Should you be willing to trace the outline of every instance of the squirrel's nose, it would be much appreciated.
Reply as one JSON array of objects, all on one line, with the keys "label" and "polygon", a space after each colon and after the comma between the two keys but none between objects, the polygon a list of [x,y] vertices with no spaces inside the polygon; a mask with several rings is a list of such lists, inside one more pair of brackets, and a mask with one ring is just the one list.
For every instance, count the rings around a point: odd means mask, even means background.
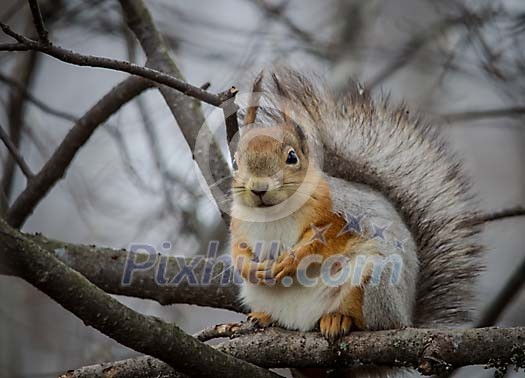
[{"label": "squirrel's nose", "polygon": [[251,192],[257,196],[261,196],[260,197],[264,196],[264,194],[268,191],[264,190],[251,190]]}]

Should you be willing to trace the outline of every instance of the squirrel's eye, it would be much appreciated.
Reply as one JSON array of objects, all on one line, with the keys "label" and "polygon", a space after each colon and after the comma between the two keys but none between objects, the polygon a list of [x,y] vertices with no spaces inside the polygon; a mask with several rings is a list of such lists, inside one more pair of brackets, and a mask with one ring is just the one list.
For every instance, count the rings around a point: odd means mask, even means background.
[{"label": "squirrel's eye", "polygon": [[232,163],[232,167],[234,171],[237,171],[238,170],[238,166],[235,158],[233,158]]},{"label": "squirrel's eye", "polygon": [[298,158],[295,151],[294,150],[290,150],[287,157],[286,164],[293,165],[297,164],[298,162]]}]

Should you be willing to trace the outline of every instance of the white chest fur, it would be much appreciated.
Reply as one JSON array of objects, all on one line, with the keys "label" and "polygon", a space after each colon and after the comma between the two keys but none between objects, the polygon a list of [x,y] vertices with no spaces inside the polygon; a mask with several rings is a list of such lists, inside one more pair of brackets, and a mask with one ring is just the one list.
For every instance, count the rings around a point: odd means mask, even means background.
[{"label": "white chest fur", "polygon": [[[252,311],[258,311],[267,313],[283,327],[305,331],[311,330],[323,314],[335,311],[340,304],[339,296],[330,295],[330,291],[335,288],[329,287],[320,280],[314,287],[306,287],[296,283],[289,287],[285,287],[281,285],[271,286],[261,286],[244,282],[240,292],[241,301]],[[256,254],[260,261],[269,258],[277,252],[282,252],[288,250],[296,244],[301,235],[297,220],[291,216],[276,221],[268,222],[239,222],[239,231],[252,250],[257,249]]]},{"label": "white chest fur", "polygon": [[240,222],[239,227],[239,232],[246,239],[244,240],[256,255],[260,261],[267,259],[275,258],[277,253],[288,250],[296,244],[300,236],[300,230],[295,219],[290,216],[282,219],[269,222]]}]

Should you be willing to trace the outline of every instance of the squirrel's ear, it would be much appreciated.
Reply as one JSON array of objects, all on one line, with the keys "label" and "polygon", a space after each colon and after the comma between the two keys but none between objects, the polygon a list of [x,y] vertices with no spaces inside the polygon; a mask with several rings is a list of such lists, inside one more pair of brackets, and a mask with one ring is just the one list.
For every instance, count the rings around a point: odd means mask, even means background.
[{"label": "squirrel's ear", "polygon": [[259,107],[259,102],[261,89],[261,85],[264,71],[261,71],[257,76],[252,87],[252,92],[250,96],[249,106],[244,119],[244,125],[246,125],[254,123],[256,118],[256,114]]},{"label": "squirrel's ear", "polygon": [[303,154],[307,154],[308,152],[308,144],[307,137],[302,127],[298,124],[294,122],[294,127],[300,143]]}]

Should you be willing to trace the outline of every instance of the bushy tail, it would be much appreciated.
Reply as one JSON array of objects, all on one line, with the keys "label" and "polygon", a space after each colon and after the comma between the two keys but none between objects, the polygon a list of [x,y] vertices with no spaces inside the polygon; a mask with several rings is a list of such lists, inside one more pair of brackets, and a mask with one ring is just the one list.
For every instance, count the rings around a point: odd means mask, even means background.
[{"label": "bushy tail", "polygon": [[[470,303],[475,279],[481,269],[480,246],[473,241],[473,236],[479,231],[468,223],[475,216],[469,182],[464,176],[459,162],[448,150],[444,141],[433,128],[416,116],[411,116],[405,106],[390,108],[386,99],[375,103],[369,95],[357,85],[353,85],[348,95],[337,98],[325,86],[315,85],[307,78],[291,69],[280,68],[271,73],[266,74],[261,89],[268,96],[267,101],[279,103],[282,97],[291,102],[286,111],[305,126],[318,134],[316,138],[324,147],[324,170],[332,175],[349,181],[363,183],[382,193],[393,203],[410,230],[418,248],[420,271],[414,320],[416,326],[423,327],[459,324],[470,320]],[[280,114],[270,112],[263,116],[277,118]]]}]

